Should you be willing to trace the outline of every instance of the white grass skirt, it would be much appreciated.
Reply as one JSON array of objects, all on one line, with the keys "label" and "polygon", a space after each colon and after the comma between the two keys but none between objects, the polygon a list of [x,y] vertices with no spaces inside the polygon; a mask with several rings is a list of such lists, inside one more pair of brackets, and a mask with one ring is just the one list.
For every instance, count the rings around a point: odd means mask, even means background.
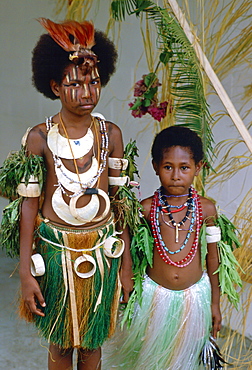
[{"label": "white grass skirt", "polygon": [[199,356],[203,346],[208,339],[211,329],[211,289],[208,275],[204,273],[200,280],[192,286],[184,290],[176,291],[167,289],[159,285],[146,276],[143,286],[143,299],[141,307],[137,304],[135,310],[134,318],[129,329],[124,329],[122,333],[120,327],[107,346],[104,357],[103,369],[108,370],[113,369],[134,370],[194,370],[199,369]]}]

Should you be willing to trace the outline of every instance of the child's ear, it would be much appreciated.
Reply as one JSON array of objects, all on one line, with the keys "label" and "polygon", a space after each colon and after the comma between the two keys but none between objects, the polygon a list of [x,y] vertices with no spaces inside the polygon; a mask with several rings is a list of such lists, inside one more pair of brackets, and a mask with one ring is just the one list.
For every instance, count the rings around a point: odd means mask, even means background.
[{"label": "child's ear", "polygon": [[50,81],[50,86],[53,93],[57,96],[59,96],[59,87],[58,83],[57,83],[53,80]]},{"label": "child's ear", "polygon": [[155,172],[157,176],[159,175],[158,166],[159,165],[155,164],[157,163],[152,160],[152,165]]},{"label": "child's ear", "polygon": [[196,164],[196,170],[195,175],[196,177],[199,173],[203,165],[203,161],[202,160]]}]

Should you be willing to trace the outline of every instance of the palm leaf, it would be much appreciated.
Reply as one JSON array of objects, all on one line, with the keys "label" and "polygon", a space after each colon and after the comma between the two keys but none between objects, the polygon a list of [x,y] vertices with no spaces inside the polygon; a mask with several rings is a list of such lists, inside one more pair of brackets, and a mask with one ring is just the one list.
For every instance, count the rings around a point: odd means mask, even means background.
[{"label": "palm leaf", "polygon": [[158,46],[160,50],[160,60],[164,65],[169,67],[170,93],[173,99],[173,107],[176,120],[178,124],[182,124],[197,132],[203,139],[204,152],[206,153],[206,162],[211,163],[212,159],[213,145],[213,138],[210,126],[212,120],[205,97],[205,93],[201,67],[197,57],[193,48],[186,36],[181,26],[167,10],[160,7],[151,1],[129,0],[114,0],[111,5],[112,13],[115,19],[120,20],[125,19],[126,14],[134,14],[139,15],[140,11],[146,13],[148,18],[152,20],[156,25]]}]

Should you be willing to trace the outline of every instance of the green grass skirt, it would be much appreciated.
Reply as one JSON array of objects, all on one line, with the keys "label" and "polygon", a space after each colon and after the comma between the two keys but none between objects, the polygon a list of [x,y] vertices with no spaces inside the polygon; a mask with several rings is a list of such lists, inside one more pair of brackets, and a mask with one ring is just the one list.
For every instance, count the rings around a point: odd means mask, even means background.
[{"label": "green grass skirt", "polygon": [[[113,334],[115,328],[120,291],[119,271],[120,263],[120,258],[109,258],[104,255],[102,245],[97,249],[83,252],[73,251],[68,249],[90,249],[99,244],[115,232],[115,226],[112,219],[101,227],[87,230],[76,230],[56,227],[39,219],[37,230],[36,253],[40,253],[45,261],[46,273],[41,277],[37,278],[47,306],[41,309],[45,312],[45,318],[29,313],[21,299],[20,316],[28,321],[33,321],[43,337],[49,342],[66,349],[76,347],[90,349],[95,349],[101,346],[105,340]],[[96,271],[94,275],[88,278],[80,278],[74,271],[74,261],[84,253],[90,255],[96,260]],[[87,273],[94,267],[89,261],[79,265],[78,272]],[[46,239],[54,243],[67,246],[62,248],[41,239]]]},{"label": "green grass skirt", "polygon": [[201,369],[199,358],[203,347],[209,338],[212,323],[211,312],[211,289],[208,275],[204,273],[202,277],[198,282],[186,289],[177,291],[167,289],[157,284],[153,280],[146,276],[143,285],[143,296],[141,308],[137,302],[131,325],[128,329],[125,325],[123,332],[119,327],[114,336],[106,344],[103,363],[104,369],[139,370],[192,370]]}]

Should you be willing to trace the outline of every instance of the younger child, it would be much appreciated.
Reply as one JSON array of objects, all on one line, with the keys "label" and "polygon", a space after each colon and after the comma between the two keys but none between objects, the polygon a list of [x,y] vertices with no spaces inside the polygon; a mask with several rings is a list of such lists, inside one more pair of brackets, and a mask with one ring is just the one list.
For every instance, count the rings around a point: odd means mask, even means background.
[{"label": "younger child", "polygon": [[[61,108],[58,113],[32,128],[24,141],[27,161],[25,177],[18,187],[18,192],[22,199],[20,225],[20,274],[22,293],[21,316],[29,321],[33,321],[41,333],[50,342],[48,366],[50,370],[59,370],[72,369],[73,363],[72,356],[74,347],[78,349],[78,369],[100,369],[101,345],[113,333],[120,293],[121,281],[126,303],[132,286],[131,260],[129,250],[129,239],[127,230],[121,230],[120,222],[117,223],[121,235],[119,240],[108,194],[111,183],[110,195],[115,194],[116,185],[121,185],[124,180],[120,175],[124,165],[122,136],[119,127],[100,116],[96,119],[91,113],[99,101],[101,86],[105,86],[114,72],[117,55],[114,44],[101,31],[95,31],[92,23],[86,22],[81,23],[70,21],[59,24],[43,18],[39,20],[49,33],[41,36],[33,52],[33,81],[37,90],[52,100],[61,99]],[[36,158],[46,167],[44,184],[38,183],[41,171],[34,174],[33,164]],[[40,197],[40,191],[43,184],[43,192]],[[123,252],[122,263],[119,258]]]},{"label": "younger child", "polygon": [[199,173],[202,166],[203,153],[201,140],[196,133],[187,128],[180,126],[172,126],[161,131],[155,138],[152,148],[152,161],[155,172],[160,180],[161,186],[152,196],[142,201],[144,210],[143,214],[151,229],[154,241],[153,252],[153,264],[147,267],[147,274],[144,279],[141,303],[136,305],[131,324],[122,343],[118,343],[118,355],[111,359],[113,369],[178,370],[195,370],[199,368],[199,359],[202,349],[209,339],[211,333],[215,339],[221,326],[220,299],[220,292],[218,274],[214,274],[219,265],[216,241],[207,243],[206,272],[202,269],[199,235],[203,222],[207,224],[209,234],[217,216],[215,206],[210,200],[198,195],[192,185],[194,179]]}]

